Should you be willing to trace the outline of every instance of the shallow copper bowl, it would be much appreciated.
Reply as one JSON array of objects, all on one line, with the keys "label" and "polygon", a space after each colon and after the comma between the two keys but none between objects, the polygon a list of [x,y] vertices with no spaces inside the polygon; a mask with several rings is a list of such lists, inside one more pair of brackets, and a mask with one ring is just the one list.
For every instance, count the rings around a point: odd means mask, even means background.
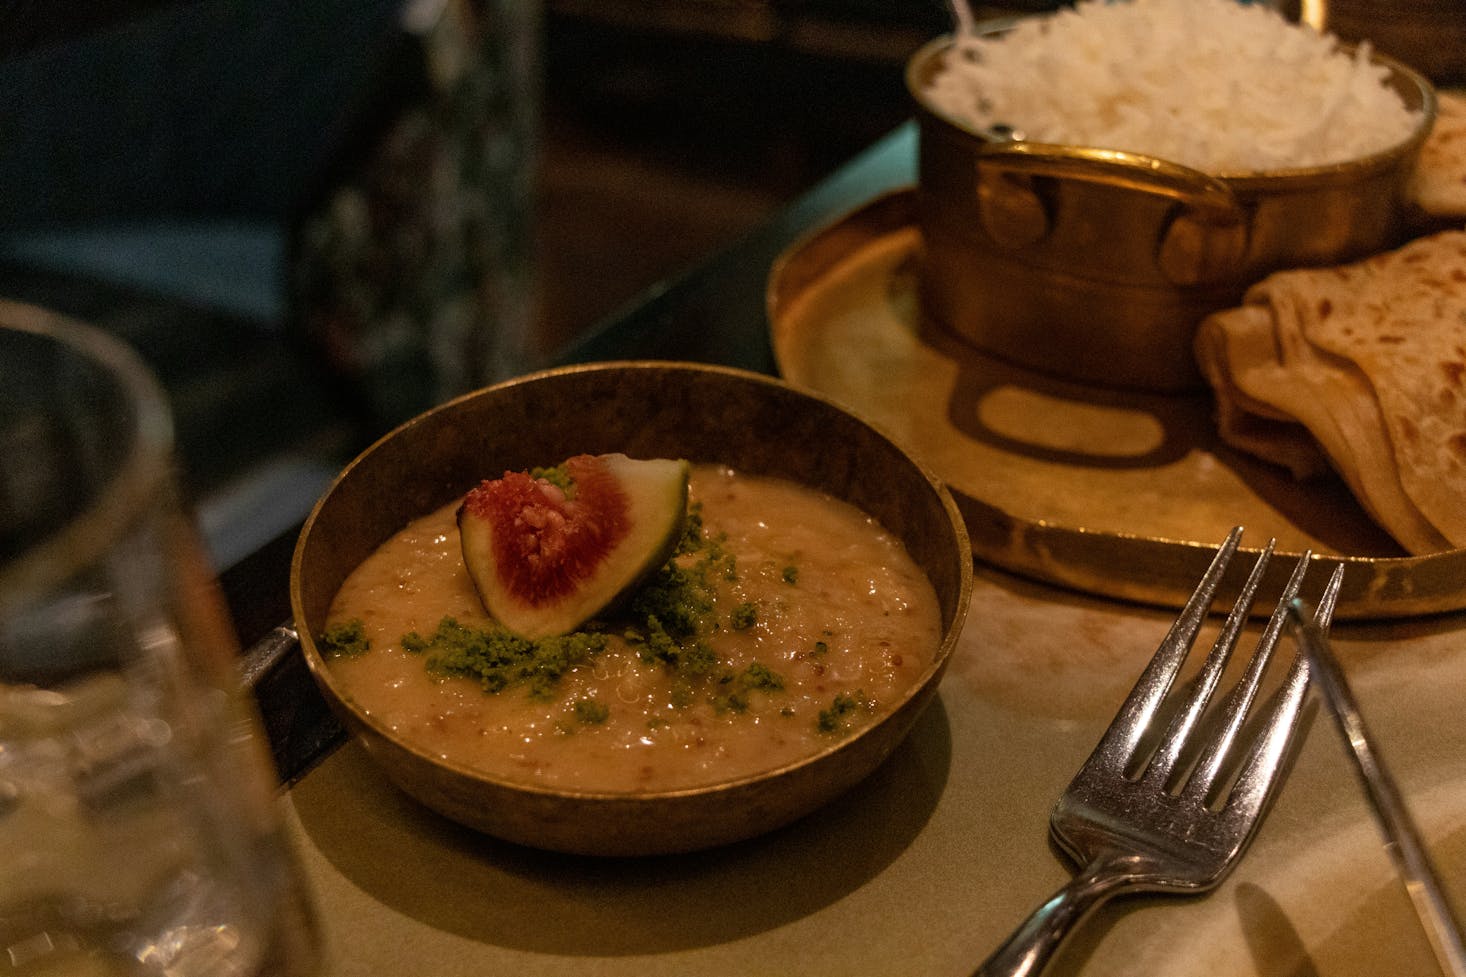
[{"label": "shallow copper bowl", "polygon": [[[695,850],[761,834],[810,812],[870,774],[903,738],[937,689],[965,617],[973,576],[968,538],[952,496],[928,470],[871,426],[828,401],[758,374],[701,365],[641,362],[587,365],[539,373],[472,393],[419,416],[381,439],[349,465],[315,507],[303,529],[292,562],[292,604],[306,662],[323,695],[387,777],[406,793],[455,821],[514,842],[558,851],[602,855],[637,855]],[[589,792],[547,788],[501,779],[430,755],[400,738],[358,707],[336,680],[312,638],[323,629],[329,605],[344,579],[371,551],[410,520],[460,496],[484,477],[556,462],[574,454],[616,452],[642,457],[675,457],[726,464],[745,472],[785,477],[850,501],[897,535],[931,580],[939,598],[943,634],[930,668],[889,714],[810,757],[765,773],[703,787],[656,793]]]},{"label": "shallow copper bowl", "polygon": [[[1405,222],[1404,183],[1435,120],[1433,86],[1415,70],[1379,54],[1373,58],[1389,70],[1388,82],[1422,118],[1412,136],[1388,150],[1337,165],[1212,175],[1156,158],[1110,150],[1013,140],[973,131],[929,103],[925,90],[955,41],[943,36],[922,47],[909,60],[905,79],[918,119],[918,221],[924,244],[920,281],[923,310],[933,321],[987,353],[1064,379],[1168,393],[1202,388],[1191,348],[1195,327],[1207,313],[1238,304],[1246,288],[1274,270],[1348,262],[1399,243]],[[1003,21],[988,32],[998,34],[1012,26]]]}]

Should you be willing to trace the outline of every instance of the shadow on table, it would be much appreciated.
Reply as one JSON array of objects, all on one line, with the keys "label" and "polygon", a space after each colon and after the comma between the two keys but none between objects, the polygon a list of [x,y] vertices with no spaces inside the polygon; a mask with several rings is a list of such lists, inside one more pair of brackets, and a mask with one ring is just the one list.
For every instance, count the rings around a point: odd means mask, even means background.
[{"label": "shadow on table", "polygon": [[719,944],[773,929],[830,905],[873,879],[906,849],[932,814],[947,780],[952,752],[948,717],[939,697],[918,721],[909,737],[871,777],[811,816],[763,837],[700,853],[639,859],[604,859],[539,852],[480,835],[437,815],[386,783],[354,741],[291,791],[293,805],[310,840],[339,873],[379,902],[436,929],[489,944],[541,953],[605,956],[657,953]]},{"label": "shadow on table", "polygon": [[1309,955],[1306,945],[1283,906],[1261,886],[1250,884],[1238,885],[1234,899],[1253,960],[1260,975],[1276,975],[1280,977],[1319,977],[1319,972]]}]

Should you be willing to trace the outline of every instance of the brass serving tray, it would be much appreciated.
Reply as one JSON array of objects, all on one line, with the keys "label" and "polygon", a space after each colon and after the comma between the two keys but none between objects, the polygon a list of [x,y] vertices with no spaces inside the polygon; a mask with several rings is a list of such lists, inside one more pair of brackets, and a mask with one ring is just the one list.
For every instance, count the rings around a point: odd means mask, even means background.
[{"label": "brass serving tray", "polygon": [[[923,244],[915,223],[913,191],[898,189],[795,243],[772,267],[766,299],[777,368],[787,381],[830,397],[872,421],[923,459],[949,484],[965,517],[975,556],[1005,569],[1095,594],[1166,606],[1180,606],[1204,570],[1212,550],[1234,524],[1247,526],[1249,541],[1273,538],[1288,556],[1310,551],[1347,564],[1339,618],[1403,618],[1466,608],[1466,549],[1410,557],[1372,522],[1338,479],[1297,482],[1285,472],[1232,451],[1218,441],[1209,394],[1152,394],[1103,389],[1056,380],[982,354],[922,319],[916,279]],[[1275,592],[1293,559],[1274,560]]]}]

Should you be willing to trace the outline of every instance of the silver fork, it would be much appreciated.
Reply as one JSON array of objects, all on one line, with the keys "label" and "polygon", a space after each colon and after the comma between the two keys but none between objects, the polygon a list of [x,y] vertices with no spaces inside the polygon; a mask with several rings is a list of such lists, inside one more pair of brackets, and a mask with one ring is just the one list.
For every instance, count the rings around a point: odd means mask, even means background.
[{"label": "silver fork", "polygon": [[[1102,902],[1125,891],[1192,893],[1209,890],[1220,882],[1249,843],[1278,784],[1308,686],[1309,671],[1304,655],[1297,656],[1256,734],[1243,744],[1244,723],[1285,622],[1288,603],[1297,595],[1311,557],[1306,552],[1297,563],[1243,675],[1221,705],[1216,728],[1193,763],[1190,743],[1241,633],[1273,549],[1271,541],[1261,553],[1191,688],[1170,720],[1152,754],[1147,746],[1161,706],[1192,646],[1243,534],[1240,526],[1232,531],[1100,742],[1058,802],[1050,817],[1053,837],[1081,868],[1072,880],[1038,908],[976,972],[975,977],[1040,974],[1067,935]],[[1331,577],[1314,618],[1321,629],[1331,619],[1342,577],[1342,565]]]}]

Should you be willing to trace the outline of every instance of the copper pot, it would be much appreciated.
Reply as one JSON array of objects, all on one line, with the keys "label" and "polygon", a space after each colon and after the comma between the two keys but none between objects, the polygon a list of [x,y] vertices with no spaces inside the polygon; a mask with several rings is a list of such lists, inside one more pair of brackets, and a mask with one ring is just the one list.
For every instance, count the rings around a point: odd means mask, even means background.
[{"label": "copper pot", "polygon": [[1202,387],[1191,349],[1194,327],[1207,313],[1236,304],[1247,287],[1275,269],[1343,263],[1396,244],[1403,230],[1403,186],[1435,117],[1435,91],[1423,76],[1393,59],[1376,56],[1408,107],[1421,111],[1421,124],[1408,140],[1386,151],[1336,165],[1212,176],[1165,160],[1119,151],[1010,140],[970,130],[926,102],[924,91],[955,40],[944,36],[921,48],[907,64],[906,83],[915,103],[919,129],[918,220],[924,243],[920,293],[926,315],[977,347],[1024,366],[1084,382],[1168,392]]}]

